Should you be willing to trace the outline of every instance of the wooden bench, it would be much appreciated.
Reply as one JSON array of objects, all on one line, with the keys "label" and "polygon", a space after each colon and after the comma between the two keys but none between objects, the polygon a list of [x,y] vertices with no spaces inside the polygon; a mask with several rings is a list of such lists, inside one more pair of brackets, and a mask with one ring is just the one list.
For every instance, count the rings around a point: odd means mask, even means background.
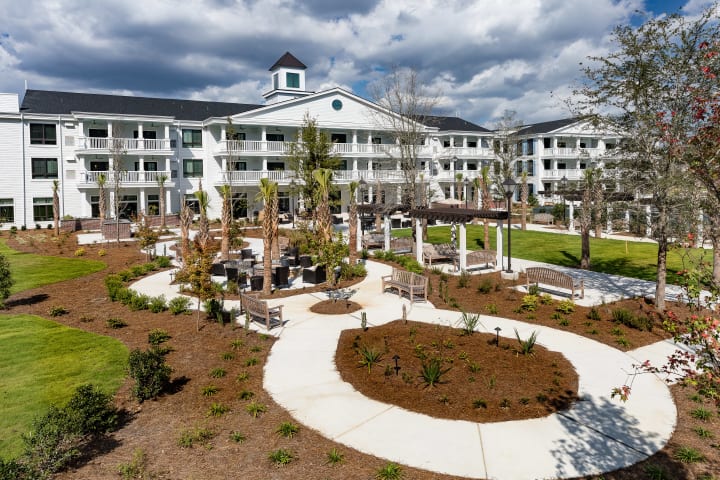
[{"label": "wooden bench", "polygon": [[560,288],[571,290],[571,298],[575,298],[575,293],[579,288],[579,298],[584,298],[584,283],[582,279],[577,279],[568,274],[546,267],[530,267],[525,270],[527,281],[527,287],[529,291],[531,282],[537,285],[541,283]]},{"label": "wooden bench", "polygon": [[395,253],[405,253],[412,252],[413,245],[412,244],[412,238],[407,237],[401,238],[394,237],[390,239],[390,250]]},{"label": "wooden bench", "polygon": [[467,252],[466,261],[466,268],[472,265],[478,265],[483,264],[487,266],[491,264],[496,267],[497,259],[497,252],[493,250],[479,250],[477,251]]},{"label": "wooden bench", "polygon": [[384,244],[385,238],[384,234],[365,234],[362,238],[362,249],[380,248],[384,248]]},{"label": "wooden bench", "polygon": [[382,293],[388,288],[396,290],[401,297],[403,292],[407,292],[411,301],[414,301],[415,295],[421,295],[425,301],[427,299],[428,281],[427,277],[404,270],[393,268],[391,275],[382,277]]},{"label": "wooden bench", "polygon": [[451,244],[440,244],[436,245],[432,244],[423,245],[423,263],[427,262],[430,267],[433,261],[451,261],[455,263],[457,258],[457,254],[453,249]]},{"label": "wooden bench", "polygon": [[240,293],[241,308],[252,317],[257,318],[265,319],[265,325],[268,330],[271,328],[272,320],[277,320],[281,326],[283,321],[282,314],[282,304],[272,308],[268,307],[267,301],[261,300],[255,295]]},{"label": "wooden bench", "polygon": [[538,213],[533,216],[533,221],[536,223],[543,223],[548,225],[552,225],[554,222],[554,217],[552,214],[548,213]]}]

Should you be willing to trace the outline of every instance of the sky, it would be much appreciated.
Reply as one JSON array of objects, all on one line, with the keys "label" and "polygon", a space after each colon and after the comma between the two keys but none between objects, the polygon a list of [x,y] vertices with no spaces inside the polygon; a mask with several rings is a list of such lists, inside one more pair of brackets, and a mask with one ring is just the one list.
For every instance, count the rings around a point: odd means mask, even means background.
[{"label": "sky", "polygon": [[611,51],[612,28],[622,24],[638,25],[645,18],[671,13],[696,14],[709,3],[705,0],[225,0],[0,0],[0,92],[23,94],[25,87],[32,89],[100,93],[260,104],[270,87],[269,67],[288,50],[306,65],[306,89],[320,91],[339,86],[371,100],[371,86],[394,68],[414,68],[427,91],[438,96],[436,114],[457,116],[492,129],[506,110],[516,111],[516,118],[528,124],[571,116],[564,103],[581,77],[578,65],[590,56],[601,56]]}]

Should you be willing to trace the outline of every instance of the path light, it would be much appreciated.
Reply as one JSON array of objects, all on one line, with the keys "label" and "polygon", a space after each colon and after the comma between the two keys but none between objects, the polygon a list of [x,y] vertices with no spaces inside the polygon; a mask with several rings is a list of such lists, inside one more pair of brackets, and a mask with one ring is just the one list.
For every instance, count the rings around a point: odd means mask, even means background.
[{"label": "path light", "polygon": [[292,228],[294,229],[295,227],[295,193],[297,184],[296,183],[294,179],[292,179],[289,185],[290,188],[291,204]]},{"label": "path light", "polygon": [[396,375],[397,377],[399,373],[399,370],[402,368],[398,366],[398,361],[400,358],[397,354],[392,357],[395,362],[395,366],[394,368]]},{"label": "path light", "polygon": [[495,327],[496,335],[496,346],[499,347],[499,334],[502,329],[498,326],[499,327]]},{"label": "path light", "polygon": [[405,324],[407,324],[407,309],[405,304],[403,304],[402,307],[402,319]]}]

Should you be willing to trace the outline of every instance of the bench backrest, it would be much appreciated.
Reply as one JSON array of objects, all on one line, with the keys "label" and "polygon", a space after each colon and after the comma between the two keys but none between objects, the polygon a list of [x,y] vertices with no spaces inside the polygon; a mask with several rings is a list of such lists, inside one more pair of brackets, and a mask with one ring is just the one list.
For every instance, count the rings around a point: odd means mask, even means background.
[{"label": "bench backrest", "polygon": [[241,299],[242,303],[248,311],[261,314],[266,315],[268,311],[267,302],[259,299],[255,297],[244,294],[241,294]]},{"label": "bench backrest", "polygon": [[530,267],[526,269],[526,274],[530,282],[536,281],[539,282],[556,284],[559,286],[565,286],[569,289],[572,289],[575,282],[573,278],[569,275],[559,271],[544,267]]},{"label": "bench backrest", "polygon": [[412,278],[413,273],[405,270],[397,269],[393,268],[392,276],[392,280],[404,283],[411,284]]}]

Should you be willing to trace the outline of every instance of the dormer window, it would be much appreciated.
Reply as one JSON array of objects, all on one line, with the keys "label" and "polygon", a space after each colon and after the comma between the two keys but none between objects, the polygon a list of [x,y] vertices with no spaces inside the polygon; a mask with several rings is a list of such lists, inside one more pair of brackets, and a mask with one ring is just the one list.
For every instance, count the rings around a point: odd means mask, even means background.
[{"label": "dormer window", "polygon": [[286,84],[287,88],[300,88],[300,77],[298,73],[294,73],[288,72],[286,74]]}]

